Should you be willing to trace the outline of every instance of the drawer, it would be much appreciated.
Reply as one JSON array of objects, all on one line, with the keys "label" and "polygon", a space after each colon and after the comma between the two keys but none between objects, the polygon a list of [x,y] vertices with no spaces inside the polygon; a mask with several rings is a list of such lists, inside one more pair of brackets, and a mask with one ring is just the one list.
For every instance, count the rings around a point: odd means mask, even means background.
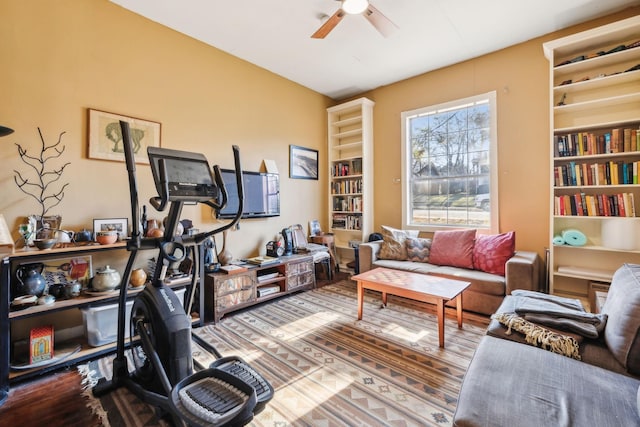
[{"label": "drawer", "polygon": [[231,307],[241,304],[255,301],[255,293],[253,288],[251,289],[247,289],[221,296],[217,296],[215,303],[218,311],[222,311],[226,310]]},{"label": "drawer", "polygon": [[313,271],[313,262],[300,262],[296,263],[291,263],[287,265],[287,276],[290,277],[301,274]]},{"label": "drawer", "polygon": [[251,289],[254,285],[253,275],[241,275],[222,279],[216,279],[216,295],[224,295],[237,292],[241,290]]},{"label": "drawer", "polygon": [[315,278],[314,272],[306,272],[293,277],[288,278],[287,286],[288,290],[291,290],[307,286],[313,286]]}]

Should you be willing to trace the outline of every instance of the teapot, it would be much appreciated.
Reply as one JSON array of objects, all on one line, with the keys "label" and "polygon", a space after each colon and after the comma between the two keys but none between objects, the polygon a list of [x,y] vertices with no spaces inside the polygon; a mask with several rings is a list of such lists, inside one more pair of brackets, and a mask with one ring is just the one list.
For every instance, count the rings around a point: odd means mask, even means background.
[{"label": "teapot", "polygon": [[37,297],[41,296],[44,292],[46,286],[46,282],[42,274],[41,274],[45,266],[41,263],[37,263],[33,264],[25,265],[19,267],[16,271],[16,277],[18,281],[17,291],[21,295],[34,295]]},{"label": "teapot", "polygon": [[94,291],[111,291],[115,289],[120,283],[120,275],[117,270],[113,269],[108,265],[101,269],[97,269],[95,276],[91,279],[91,286]]},{"label": "teapot", "polygon": [[62,230],[58,230],[58,242],[63,243],[69,243],[73,241],[74,241],[74,232],[72,231]]},{"label": "teapot", "polygon": [[84,230],[78,231],[76,232],[74,237],[76,242],[87,242],[92,240],[92,232],[86,229],[82,229]]}]

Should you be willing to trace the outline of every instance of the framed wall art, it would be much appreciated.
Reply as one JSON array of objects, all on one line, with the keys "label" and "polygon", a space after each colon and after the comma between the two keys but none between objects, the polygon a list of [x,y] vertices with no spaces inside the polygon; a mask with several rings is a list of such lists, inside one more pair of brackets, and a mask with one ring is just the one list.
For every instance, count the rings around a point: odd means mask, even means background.
[{"label": "framed wall art", "polygon": [[93,224],[94,238],[96,233],[100,231],[117,231],[119,239],[123,239],[128,237],[128,218],[107,218],[105,219],[94,219]]},{"label": "framed wall art", "polygon": [[311,179],[318,180],[318,150],[311,149],[294,145],[290,145],[290,178],[303,179]]},{"label": "framed wall art", "polygon": [[125,160],[120,120],[127,121],[130,125],[131,138],[133,145],[134,156],[136,163],[149,164],[147,153],[148,146],[160,147],[161,127],[160,123],[97,110],[89,109],[88,157],[92,159],[98,159],[124,162]]}]

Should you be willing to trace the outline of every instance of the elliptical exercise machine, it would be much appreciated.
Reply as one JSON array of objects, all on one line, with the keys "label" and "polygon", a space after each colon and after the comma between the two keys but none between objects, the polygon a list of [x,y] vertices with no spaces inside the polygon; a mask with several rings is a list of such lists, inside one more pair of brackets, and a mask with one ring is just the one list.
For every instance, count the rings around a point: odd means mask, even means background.
[{"label": "elliptical exercise machine", "polygon": [[[214,348],[210,349],[218,359],[205,369],[195,372],[191,349],[191,319],[189,315],[197,279],[199,253],[204,242],[212,236],[234,226],[242,216],[244,195],[239,149],[233,146],[239,202],[238,211],[231,222],[213,230],[188,236],[175,236],[184,203],[202,203],[218,211],[226,205],[228,196],[217,164],[211,169],[207,160],[202,154],[152,147],[147,150],[158,196],[151,198],[150,203],[159,212],[170,206],[162,238],[147,238],[140,235],[138,196],[134,157],[128,122],[120,121],[130,190],[133,232],[126,246],[130,254],[120,285],[118,317],[117,354],[113,362],[113,377],[109,381],[102,379],[93,389],[93,395],[99,396],[124,385],[142,400],[157,407],[161,417],[169,416],[175,425],[204,426],[245,425],[260,411],[273,396],[274,390],[266,380],[238,356],[222,357]],[[134,368],[130,373],[126,353],[127,345],[125,341],[127,286],[139,250],[160,250],[151,282],[135,297],[131,313],[129,349],[132,353]],[[184,306],[164,281],[168,267],[182,261],[190,249],[193,253],[193,270],[191,286],[185,297]]]}]

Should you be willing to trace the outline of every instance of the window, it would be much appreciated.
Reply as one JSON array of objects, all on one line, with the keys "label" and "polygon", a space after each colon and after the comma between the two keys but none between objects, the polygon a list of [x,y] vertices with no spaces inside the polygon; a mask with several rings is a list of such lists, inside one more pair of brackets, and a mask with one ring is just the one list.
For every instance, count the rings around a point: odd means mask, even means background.
[{"label": "window", "polygon": [[481,95],[402,113],[402,139],[403,227],[430,231],[441,227],[480,228],[498,232],[497,191],[497,160],[495,91]]}]

